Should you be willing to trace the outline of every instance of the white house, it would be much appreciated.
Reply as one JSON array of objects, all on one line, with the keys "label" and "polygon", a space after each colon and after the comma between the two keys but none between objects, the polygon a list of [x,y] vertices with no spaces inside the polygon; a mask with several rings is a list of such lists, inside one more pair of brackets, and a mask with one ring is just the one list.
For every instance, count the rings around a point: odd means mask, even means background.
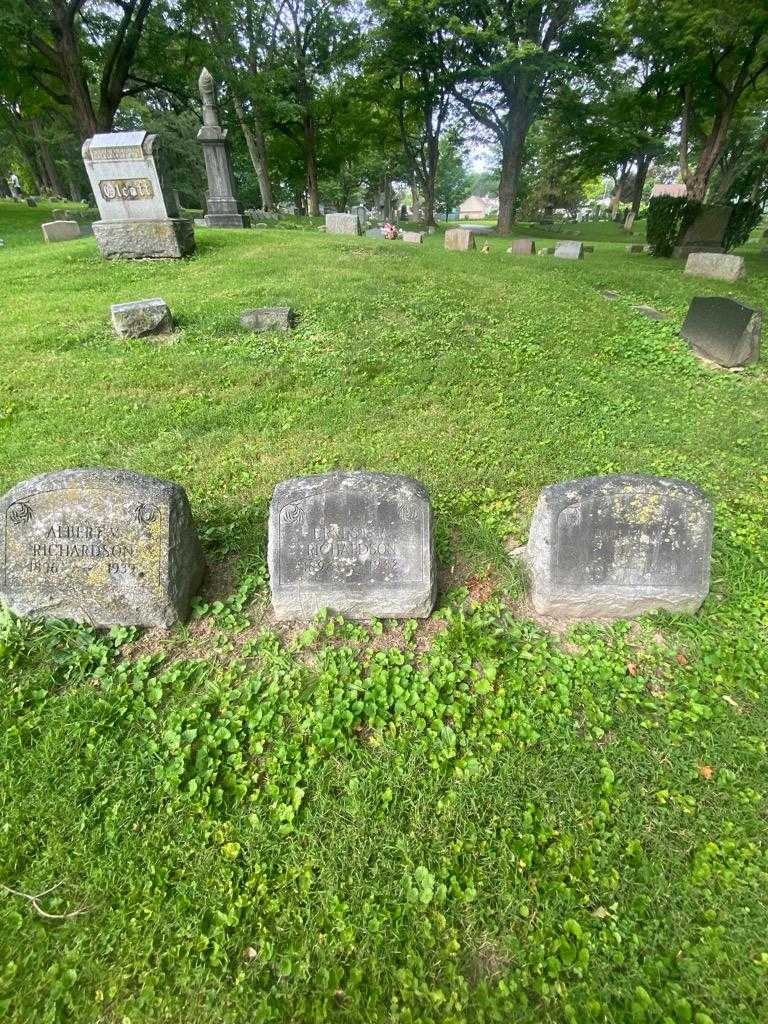
[{"label": "white house", "polygon": [[459,207],[459,220],[465,220],[482,219],[493,215],[498,212],[499,203],[497,199],[493,199],[486,197],[470,196],[461,203]]}]

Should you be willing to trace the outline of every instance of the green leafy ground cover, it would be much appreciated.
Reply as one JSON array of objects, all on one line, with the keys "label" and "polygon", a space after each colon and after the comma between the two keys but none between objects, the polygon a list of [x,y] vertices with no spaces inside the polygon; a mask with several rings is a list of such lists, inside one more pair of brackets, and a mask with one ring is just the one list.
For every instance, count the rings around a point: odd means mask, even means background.
[{"label": "green leafy ground cover", "polygon": [[[60,885],[39,903],[47,913],[86,912],[63,920],[44,920],[23,897],[0,894],[0,1015],[13,1022],[441,1022],[620,1022],[758,1024],[768,1018],[768,841],[766,835],[768,548],[766,528],[766,376],[764,364],[735,375],[700,367],[676,333],[694,294],[728,294],[765,308],[768,278],[755,244],[747,250],[749,278],[735,285],[682,278],[680,263],[624,254],[625,236],[612,225],[583,226],[597,251],[580,264],[503,255],[508,242],[493,238],[489,255],[444,253],[439,235],[420,248],[284,228],[198,233],[199,254],[187,263],[104,264],[92,239],[43,247],[38,226],[49,210],[0,206],[4,372],[0,383],[1,489],[38,472],[73,465],[121,466],[177,479],[189,494],[213,572],[189,625],[168,635],[0,619],[0,883],[30,895]],[[676,475],[700,483],[717,505],[712,591],[700,613],[548,632],[526,614],[523,584],[504,548],[523,541],[539,488],[560,479],[615,470]],[[351,625],[331,618],[294,630],[274,627],[268,613],[265,528],[270,489],[282,477],[342,467],[411,473],[427,483],[435,504],[443,589],[433,623]],[[172,345],[118,342],[109,329],[109,303],[159,295],[168,300],[180,325]],[[244,307],[293,305],[301,317],[293,335],[251,336],[237,327]],[[655,305],[670,319],[653,323],[631,309],[633,302]]]}]

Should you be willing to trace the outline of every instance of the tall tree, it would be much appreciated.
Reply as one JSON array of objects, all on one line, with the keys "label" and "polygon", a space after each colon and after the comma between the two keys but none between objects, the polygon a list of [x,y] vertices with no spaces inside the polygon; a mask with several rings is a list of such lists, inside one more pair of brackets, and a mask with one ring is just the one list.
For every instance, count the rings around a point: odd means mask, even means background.
[{"label": "tall tree", "polygon": [[763,82],[768,71],[768,4],[763,0],[735,0],[725,6],[717,0],[671,0],[662,4],[655,0],[627,0],[626,24],[633,35],[635,52],[658,61],[657,77],[666,79],[677,91],[680,123],[679,144],[679,163],[681,176],[687,187],[689,197],[703,201],[706,197],[710,179],[728,143],[729,131],[740,107]]},{"label": "tall tree", "polygon": [[498,230],[504,235],[510,232],[514,214],[524,146],[529,129],[541,111],[555,83],[566,75],[573,77],[578,64],[568,64],[590,40],[591,18],[597,8],[577,0],[461,0],[443,4],[453,43],[454,94],[471,116],[484,126],[501,147]]}]

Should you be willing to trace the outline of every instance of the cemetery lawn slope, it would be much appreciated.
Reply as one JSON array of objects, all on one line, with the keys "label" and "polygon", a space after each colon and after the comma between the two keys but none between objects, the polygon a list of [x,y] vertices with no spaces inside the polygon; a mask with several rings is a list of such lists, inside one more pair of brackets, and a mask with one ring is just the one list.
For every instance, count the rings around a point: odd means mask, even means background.
[{"label": "cemetery lawn slope", "polygon": [[[768,572],[766,362],[737,373],[709,369],[694,359],[678,332],[693,295],[731,295],[754,307],[768,307],[768,274],[755,245],[746,246],[747,279],[731,284],[682,277],[682,263],[626,253],[627,238],[613,225],[583,225],[579,237],[596,247],[582,262],[504,255],[509,240],[490,237],[490,252],[446,253],[440,233],[418,247],[281,226],[247,231],[198,231],[198,253],[187,262],[105,263],[91,238],[43,246],[38,226],[51,212],[0,202],[0,296],[5,360],[0,389],[0,491],[32,475],[66,467],[122,467],[178,481],[188,493],[211,572],[189,624],[168,633],[0,618],[0,1016],[9,1021],[154,1024],[555,1022],[761,1024],[768,1016],[768,846],[766,806]],[[546,631],[527,610],[524,581],[507,552],[524,541],[539,489],[558,480],[614,471],[679,477],[702,486],[716,505],[712,590],[699,613]],[[426,483],[434,503],[441,586],[437,614],[428,622],[352,624],[333,618],[291,628],[271,621],[266,563],[266,516],[272,488],[280,479],[339,468],[407,473]],[[178,329],[164,344],[119,340],[109,326],[109,304],[156,296],[168,301]],[[299,315],[293,333],[248,334],[237,322],[245,308],[285,305]],[[636,306],[653,306],[667,318],[650,321]]]}]

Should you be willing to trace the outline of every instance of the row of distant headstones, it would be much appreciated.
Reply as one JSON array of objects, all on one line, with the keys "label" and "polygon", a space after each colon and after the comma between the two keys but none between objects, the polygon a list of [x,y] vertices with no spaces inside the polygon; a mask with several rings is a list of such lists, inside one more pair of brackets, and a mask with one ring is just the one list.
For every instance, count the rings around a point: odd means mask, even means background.
[{"label": "row of distant headstones", "polygon": [[[75,619],[96,626],[133,625],[168,627],[185,619],[206,569],[184,489],[176,483],[123,470],[73,469],[54,472],[20,483],[0,499],[3,522],[0,600],[19,615]],[[525,547],[512,551],[530,573],[532,610],[540,616],[563,619],[624,617],[658,609],[695,613],[708,593],[713,514],[709,501],[695,484],[660,477],[615,475],[574,480],[545,487],[538,500]],[[425,618],[432,612],[438,589],[431,502],[424,485],[407,476],[343,471],[281,481],[272,495],[268,530],[268,561],[273,611],[277,620],[308,620],[324,608],[351,618]]]}]

